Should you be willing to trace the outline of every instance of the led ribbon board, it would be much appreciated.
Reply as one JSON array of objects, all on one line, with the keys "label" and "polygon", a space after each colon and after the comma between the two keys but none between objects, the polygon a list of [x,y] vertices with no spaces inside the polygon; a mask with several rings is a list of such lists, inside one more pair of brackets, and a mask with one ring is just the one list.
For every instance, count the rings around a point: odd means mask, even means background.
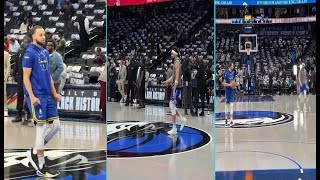
[{"label": "led ribbon board", "polygon": [[214,0],[215,4],[219,6],[219,5],[228,6],[242,6],[245,1],[249,6],[269,6],[276,5],[274,6],[281,5],[294,5],[305,4],[309,4],[316,3],[316,0],[228,0]]},{"label": "led ribbon board", "polygon": [[108,0],[108,6],[126,6],[135,5],[148,4],[152,3],[169,2],[173,0]]}]

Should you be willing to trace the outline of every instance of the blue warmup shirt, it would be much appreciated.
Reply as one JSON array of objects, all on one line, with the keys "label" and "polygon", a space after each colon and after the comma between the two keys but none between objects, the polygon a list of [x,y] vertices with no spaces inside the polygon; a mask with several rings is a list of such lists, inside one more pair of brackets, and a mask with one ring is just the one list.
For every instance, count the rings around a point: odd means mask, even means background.
[{"label": "blue warmup shirt", "polygon": [[[22,60],[23,68],[32,68],[32,71],[30,77],[31,84],[33,92],[36,97],[41,96],[51,96],[51,80],[49,62],[49,52],[45,49],[41,47],[42,48],[40,48],[33,44],[29,44],[24,55],[23,56]],[[29,95],[24,84],[24,91],[25,95],[29,96]]]},{"label": "blue warmup shirt", "polygon": [[[228,68],[225,73],[224,78],[227,84],[228,82],[228,84],[232,82],[231,81],[235,80],[235,77],[234,72],[230,72],[230,71]],[[233,87],[225,87],[225,90],[226,94],[230,94],[234,92],[235,91],[231,88]]]}]

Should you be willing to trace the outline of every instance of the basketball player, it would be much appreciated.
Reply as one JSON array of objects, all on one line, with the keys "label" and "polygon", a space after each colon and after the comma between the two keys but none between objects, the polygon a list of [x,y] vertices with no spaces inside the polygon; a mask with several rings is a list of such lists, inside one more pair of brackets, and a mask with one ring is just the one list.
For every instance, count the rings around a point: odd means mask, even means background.
[{"label": "basketball player", "polygon": [[298,80],[300,87],[299,100],[301,99],[301,95],[303,92],[304,98],[304,109],[306,109],[305,103],[306,103],[307,98],[306,93],[307,87],[306,83],[307,85],[307,73],[305,68],[305,64],[304,63],[300,64],[302,65],[300,70],[298,74]]},{"label": "basketball player", "polygon": [[58,102],[61,101],[61,96],[56,91],[53,80],[50,74],[49,61],[49,54],[47,50],[42,47],[45,45],[45,30],[40,26],[34,26],[30,32],[32,36],[32,43],[27,48],[23,58],[23,75],[24,89],[27,99],[28,107],[34,120],[34,124],[36,125],[36,130],[35,147],[27,151],[27,156],[30,162],[37,172],[37,175],[41,177],[56,177],[60,173],[45,166],[44,147],[54,136],[60,129],[60,123],[58,113],[53,98]]},{"label": "basketball player", "polygon": [[233,70],[234,66],[232,62],[229,65],[229,67],[226,71],[224,77],[223,85],[225,88],[226,103],[225,106],[225,124],[227,127],[228,123],[228,113],[230,109],[230,120],[231,120],[229,125],[232,126],[233,124],[233,110],[234,94],[234,90],[236,86],[235,79],[235,75]]},{"label": "basketball player", "polygon": [[181,67],[180,60],[178,57],[178,52],[176,47],[174,47],[171,52],[171,57],[173,60],[174,66],[172,74],[172,76],[167,79],[168,80],[162,82],[163,87],[164,86],[167,86],[170,82],[172,88],[170,98],[169,106],[172,113],[172,120],[173,126],[171,130],[169,131],[168,132],[169,135],[173,135],[177,134],[176,121],[177,117],[175,116],[178,116],[178,121],[181,121],[180,131],[182,130],[186,122],[186,118],[182,117],[182,116],[176,107],[177,102],[179,97],[180,97],[180,89],[176,89],[181,87],[180,79],[181,77]]}]

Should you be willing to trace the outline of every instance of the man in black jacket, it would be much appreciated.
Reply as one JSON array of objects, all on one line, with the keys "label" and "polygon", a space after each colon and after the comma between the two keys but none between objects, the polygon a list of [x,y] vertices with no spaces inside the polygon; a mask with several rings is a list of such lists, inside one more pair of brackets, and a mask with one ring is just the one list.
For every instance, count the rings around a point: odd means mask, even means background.
[{"label": "man in black jacket", "polygon": [[[18,53],[16,55],[16,61],[15,66],[13,70],[13,76],[15,77],[18,84],[17,85],[17,106],[16,108],[18,111],[16,118],[11,121],[14,122],[21,122],[22,120],[22,113],[23,109],[25,109],[28,117],[30,116],[30,114],[28,109],[29,108],[24,108],[24,101],[23,82],[23,73],[22,62],[22,58],[26,50],[26,47],[30,44],[31,40],[28,36],[26,36],[23,38],[23,42],[22,47]],[[23,124],[26,124],[28,122],[23,122]]]},{"label": "man in black jacket", "polygon": [[116,65],[113,58],[111,58],[110,63],[109,70],[108,74],[109,73],[108,79],[109,83],[109,88],[110,102],[115,101],[116,97],[116,80],[117,74],[116,69]]},{"label": "man in black jacket", "polygon": [[89,21],[87,17],[87,12],[86,10],[82,10],[82,14],[79,19],[79,28],[78,26],[80,39],[81,47],[81,52],[86,51],[88,48],[90,36]]},{"label": "man in black jacket", "polygon": [[141,108],[145,108],[145,64],[144,66],[145,62],[144,57],[141,57],[140,62],[140,70],[138,74],[137,73],[138,80],[137,78],[137,82],[139,90],[138,94],[139,92],[138,98],[139,96],[139,108],[138,106],[139,110]]},{"label": "man in black jacket", "polygon": [[192,92],[191,77],[191,64],[190,60],[189,55],[186,55],[185,58],[185,60],[182,65],[183,84],[183,89],[184,107],[184,111],[185,115],[188,115],[187,110],[189,105],[191,115],[194,115],[192,103],[191,92]]},{"label": "man in black jacket", "polygon": [[206,76],[205,86],[205,90],[207,102],[208,105],[210,102],[210,94],[209,87],[210,89],[213,88],[213,74],[212,76],[213,72],[211,70],[212,64],[206,64],[205,69],[206,67],[206,74],[205,78]]},{"label": "man in black jacket", "polygon": [[205,69],[203,61],[203,56],[199,56],[198,59],[198,64],[196,77],[197,79],[198,89],[198,93],[196,93],[195,100],[195,107],[196,111],[195,112],[197,115],[198,111],[199,98],[200,96],[202,112],[198,115],[203,116],[204,116],[204,109],[205,103],[204,105],[205,88]]},{"label": "man in black jacket", "polygon": [[133,106],[134,92],[134,82],[136,79],[136,64],[135,66],[134,61],[131,57],[130,62],[130,63],[127,67],[127,79],[128,83],[127,90],[127,97],[125,106],[128,106],[129,104],[129,100],[132,107]]}]

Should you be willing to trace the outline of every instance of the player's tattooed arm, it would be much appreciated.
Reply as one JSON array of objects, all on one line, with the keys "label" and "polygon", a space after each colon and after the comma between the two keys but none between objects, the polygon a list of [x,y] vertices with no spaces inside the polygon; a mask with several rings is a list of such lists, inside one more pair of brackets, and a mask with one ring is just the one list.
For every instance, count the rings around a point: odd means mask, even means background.
[{"label": "player's tattooed arm", "polygon": [[176,71],[175,81],[173,89],[174,93],[175,91],[179,81],[180,73],[179,64],[177,63],[175,63],[175,73]]}]

